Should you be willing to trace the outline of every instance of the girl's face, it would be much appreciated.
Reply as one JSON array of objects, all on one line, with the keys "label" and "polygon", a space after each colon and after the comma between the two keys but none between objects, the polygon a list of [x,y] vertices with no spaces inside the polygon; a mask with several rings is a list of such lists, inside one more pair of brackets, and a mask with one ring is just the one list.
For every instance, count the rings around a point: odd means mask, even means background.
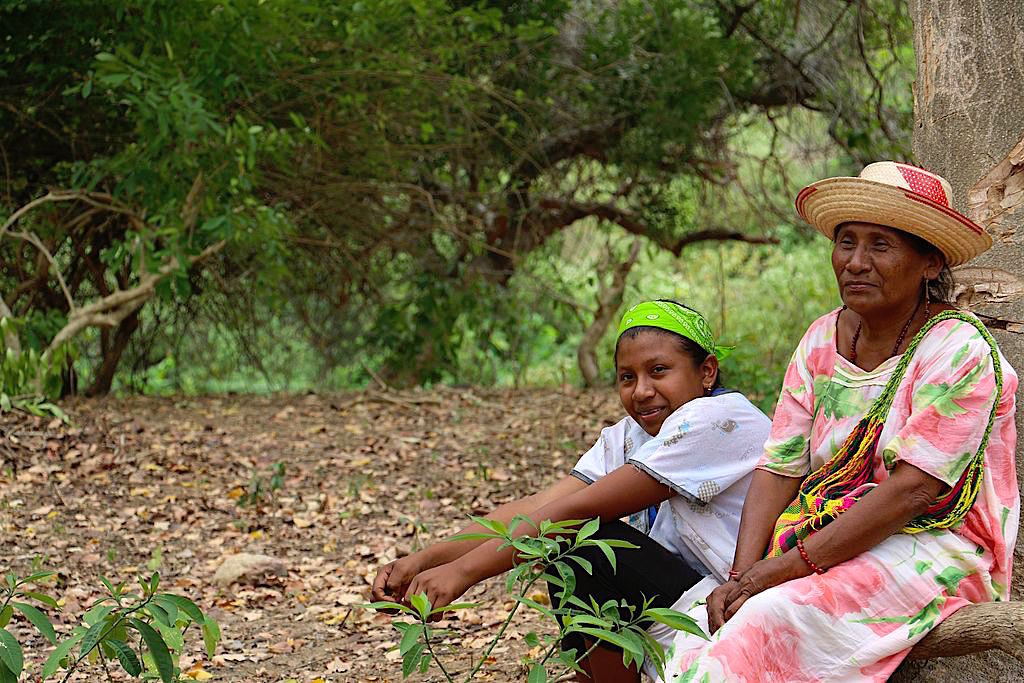
[{"label": "girl's face", "polygon": [[617,365],[617,383],[622,404],[628,413],[648,434],[657,435],[665,419],[682,405],[705,394],[705,389],[713,386],[718,370],[717,358],[711,354],[701,363],[696,365],[690,356],[686,354],[673,334],[646,330],[634,337],[624,336],[619,343],[616,357]]}]

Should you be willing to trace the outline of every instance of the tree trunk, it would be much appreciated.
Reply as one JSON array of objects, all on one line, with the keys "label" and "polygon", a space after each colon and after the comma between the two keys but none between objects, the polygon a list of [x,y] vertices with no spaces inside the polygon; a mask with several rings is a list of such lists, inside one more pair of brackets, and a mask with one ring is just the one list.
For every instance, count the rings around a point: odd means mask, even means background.
[{"label": "tree trunk", "polygon": [[626,261],[618,265],[614,270],[611,282],[607,287],[598,273],[599,291],[597,297],[598,306],[591,324],[585,331],[577,350],[578,364],[586,387],[593,387],[600,384],[600,364],[595,350],[622,303],[627,277],[639,254],[642,243],[641,238],[635,238]]},{"label": "tree trunk", "polygon": [[[1024,13],[1024,4],[1017,0],[910,0],[918,72],[915,93],[914,153],[919,164],[948,178],[953,188],[955,206],[985,227],[994,239],[994,248],[958,271],[957,303],[977,313],[991,328],[1005,356],[1016,369],[1024,371],[1024,243]],[[903,665],[893,680],[970,682],[1024,680],[1024,665],[1007,655],[991,651],[978,655]],[[979,628],[958,633],[955,620],[939,626],[931,640],[953,642],[959,638],[962,651],[970,651],[970,641],[985,631],[1019,632],[1020,624],[1010,606],[965,607],[959,621],[980,618]],[[1018,391],[1017,427],[1018,431],[1017,467],[1018,483],[1024,472],[1021,445],[1024,441],[1024,394]],[[1012,591],[1014,599],[1022,598],[1021,570],[1024,547],[1018,534]]]},{"label": "tree trunk", "polygon": [[117,327],[111,345],[105,349],[101,365],[98,369],[93,383],[86,392],[87,396],[93,397],[106,395],[111,391],[112,382],[122,355],[129,342],[132,335],[139,326],[139,311],[137,310],[127,316]]},{"label": "tree trunk", "polygon": [[[21,350],[19,339],[13,330],[9,330],[0,340],[0,354],[5,353],[5,349],[10,349],[16,359]],[[14,318],[13,314],[2,297],[0,297],[0,319],[5,318]]]}]

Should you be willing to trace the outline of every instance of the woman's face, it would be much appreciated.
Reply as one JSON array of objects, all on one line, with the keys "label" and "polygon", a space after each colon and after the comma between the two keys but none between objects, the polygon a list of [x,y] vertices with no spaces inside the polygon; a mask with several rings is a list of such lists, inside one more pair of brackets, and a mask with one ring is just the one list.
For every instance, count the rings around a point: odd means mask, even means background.
[{"label": "woman's face", "polygon": [[622,404],[629,415],[649,434],[656,436],[665,419],[684,403],[704,395],[705,387],[713,385],[718,370],[717,359],[711,354],[701,364],[695,364],[692,358],[684,352],[672,333],[644,330],[634,337],[624,336],[619,343],[616,357],[617,365],[617,383]]},{"label": "woman's face", "polygon": [[869,223],[851,222],[840,225],[836,232],[831,259],[842,300],[848,307],[859,313],[884,312],[908,307],[921,296],[923,280],[936,278],[943,264],[941,256],[935,253],[921,254],[906,234],[898,230]]}]

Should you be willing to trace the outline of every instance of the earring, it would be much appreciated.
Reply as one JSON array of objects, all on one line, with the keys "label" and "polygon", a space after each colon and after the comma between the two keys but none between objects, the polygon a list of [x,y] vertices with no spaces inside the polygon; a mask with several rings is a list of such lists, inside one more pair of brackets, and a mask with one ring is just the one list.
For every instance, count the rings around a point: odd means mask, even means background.
[{"label": "earring", "polygon": [[929,288],[930,281],[925,278],[924,285],[924,295],[925,305],[924,309],[925,315],[925,320],[930,319],[930,286]]}]

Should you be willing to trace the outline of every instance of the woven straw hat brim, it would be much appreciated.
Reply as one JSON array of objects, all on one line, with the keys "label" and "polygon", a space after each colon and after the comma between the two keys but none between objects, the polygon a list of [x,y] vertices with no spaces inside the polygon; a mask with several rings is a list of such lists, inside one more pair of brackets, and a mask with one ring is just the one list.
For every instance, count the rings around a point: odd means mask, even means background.
[{"label": "woven straw hat brim", "polygon": [[900,187],[855,177],[837,177],[819,181],[806,187],[798,194],[796,203],[798,212],[806,221],[832,241],[838,224],[854,221],[871,223],[895,228],[918,236],[939,248],[945,256],[949,266],[961,265],[992,247],[992,239],[982,228],[954,210]]}]

